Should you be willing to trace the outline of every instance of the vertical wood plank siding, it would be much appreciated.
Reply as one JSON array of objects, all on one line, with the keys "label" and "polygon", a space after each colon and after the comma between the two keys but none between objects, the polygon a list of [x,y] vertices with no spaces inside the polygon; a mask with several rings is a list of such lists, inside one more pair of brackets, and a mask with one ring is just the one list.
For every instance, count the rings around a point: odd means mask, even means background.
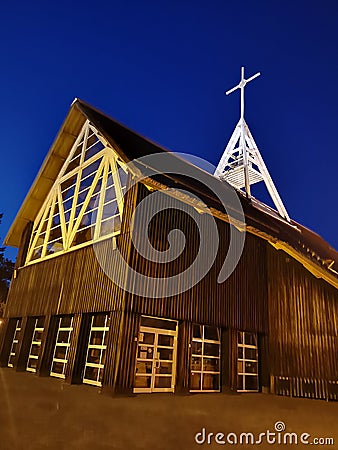
[{"label": "vertical wood plank siding", "polygon": [[[219,242],[219,248],[215,262],[208,274],[198,283],[188,291],[169,298],[144,298],[129,294],[126,299],[126,308],[139,313],[162,317],[220,326],[228,326],[249,331],[266,332],[267,328],[267,291],[266,268],[266,243],[257,237],[247,234],[244,251],[239,264],[232,275],[222,284],[217,283],[217,278],[226,256],[229,244],[230,230],[229,224],[215,219],[218,228]],[[181,273],[190,266],[196,257],[199,247],[200,238],[197,226],[193,219],[186,213],[173,208],[156,215],[149,226],[149,238],[152,245],[159,250],[165,250],[169,249],[167,237],[170,231],[176,228],[182,231],[186,239],[186,245],[184,251],[174,262],[166,264],[157,264],[145,259],[132,247],[130,265],[137,272],[147,274],[152,277],[166,277]],[[135,234],[144,223],[145,219],[141,214],[134,229]],[[139,201],[149,194],[142,185],[139,192]],[[162,197],[158,196],[158,204],[154,204],[154,209],[160,209]],[[201,219],[204,226],[209,227],[207,219],[202,215]],[[128,282],[132,285],[134,281],[131,276]],[[202,243],[208,252],[208,243]],[[197,273],[193,273],[192,278],[197,277]],[[152,289],[150,280],[148,289]],[[207,227],[207,234],[210,235],[210,231]]]},{"label": "vertical wood plank siding", "polygon": [[338,293],[335,289],[321,280],[317,279],[298,263],[283,252],[268,247],[268,275],[270,332],[269,341],[269,356],[271,372],[275,391],[283,391],[283,384],[289,386],[289,395],[293,395],[291,390],[296,389],[296,380],[291,382],[291,378],[296,378],[303,386],[304,394],[307,389],[306,384],[310,385],[314,379],[325,380],[338,381]]},{"label": "vertical wood plank siding", "polygon": [[[101,269],[91,245],[45,261],[20,268],[16,279],[12,281],[5,312],[6,318],[75,314],[74,330],[72,340],[76,338],[77,347],[72,346],[66,376],[74,382],[81,382],[81,367],[86,337],[84,332],[90,312],[110,312],[110,331],[108,335],[105,369],[103,383],[115,391],[130,392],[133,385],[135,358],[140,315],[146,315],[179,320],[178,374],[177,389],[185,392],[189,387],[189,376],[191,329],[192,323],[208,324],[228,329],[221,340],[226,342],[229,362],[223,369],[230,389],[237,389],[237,329],[260,333],[260,357],[265,369],[259,371],[264,385],[268,385],[269,373],[274,392],[283,392],[282,381],[294,379],[292,389],[296,393],[300,382],[305,386],[306,380],[315,379],[317,392],[331,389],[336,389],[338,366],[337,350],[338,298],[337,290],[312,276],[305,268],[284,253],[273,248],[262,239],[247,233],[244,250],[237,268],[224,283],[218,284],[217,280],[228,251],[230,235],[230,225],[215,218],[218,230],[219,246],[215,262],[205,277],[187,291],[167,298],[164,293],[158,298],[141,297],[127,292],[115,285]],[[129,232],[130,220],[136,204],[151,195],[144,185],[138,184],[128,192],[125,202],[121,234],[118,238],[118,247],[123,257],[134,271],[153,277],[166,277],[178,274],[189,268],[195,259],[200,246],[208,252],[208,243],[201,242],[198,227],[190,215],[173,207],[155,215],[148,229],[149,242],[159,251],[169,249],[168,235],[171,230],[180,229],[186,238],[186,245],[181,255],[172,263],[158,264],[145,259],[133,246]],[[114,264],[114,250],[110,239],[97,244],[97,250],[106,261]],[[145,227],[146,215],[141,211],[132,229],[135,236]],[[164,194],[160,193],[154,201],[153,208],[160,211]],[[202,214],[200,219],[207,232],[211,236],[211,228],[206,216]],[[128,285],[132,286],[136,281],[130,271],[126,274]],[[192,280],[197,277],[197,270],[191,274]],[[151,290],[151,283],[146,280],[146,286]],[[186,206],[187,212],[192,211],[192,207]]]},{"label": "vertical wood plank siding", "polygon": [[[95,251],[103,258],[112,258],[114,251],[111,239],[94,244],[96,248],[91,245],[64,254],[56,257],[23,267],[18,270],[17,278],[12,280],[11,286],[7,301],[5,312],[5,317],[20,317],[36,315],[57,315],[92,312],[109,311],[122,308],[124,292],[110,280],[98,263]],[[127,259],[129,248],[129,240],[128,219],[122,225],[121,233],[118,237],[118,246],[122,255]],[[134,207],[135,197],[134,191],[131,189],[125,197],[124,216],[129,217]]]},{"label": "vertical wood plank siding", "polygon": [[[216,219],[219,237],[219,249],[214,265],[204,279],[189,290],[173,297],[156,299],[150,298],[143,298],[127,293],[124,306],[124,292],[107,277],[99,265],[91,245],[20,269],[17,278],[13,281],[5,313],[7,317],[39,315],[56,315],[125,309],[136,313],[221,326],[231,326],[235,328],[262,332],[266,331],[267,317],[266,242],[247,233],[244,252],[237,268],[227,281],[221,284],[216,282],[227,253],[230,233],[229,225]],[[150,193],[142,184],[132,190],[126,202],[122,231],[118,242],[121,253],[136,271],[159,277],[180,273],[191,265],[198,251],[199,235],[198,229],[193,219],[185,212],[169,209],[155,216],[149,228],[150,239],[157,249],[167,249],[167,237],[170,230],[177,228],[183,232],[187,240],[187,244],[181,256],[171,264],[157,264],[146,260],[131,246],[128,229],[134,202],[139,201]],[[111,239],[97,244],[98,251],[109,260],[113,254]],[[134,234],[144,225],[142,214],[134,228]],[[161,196],[156,206],[161,207]],[[128,283],[134,282],[131,276]]]},{"label": "vertical wood plank siding", "polygon": [[[104,273],[98,263],[92,246],[88,246],[77,251],[73,251],[57,257],[21,268],[18,272],[17,278],[13,280],[4,315],[11,317],[33,315],[55,315],[110,310],[120,306],[122,295],[121,291]],[[100,242],[101,251],[109,252],[111,241]]]}]

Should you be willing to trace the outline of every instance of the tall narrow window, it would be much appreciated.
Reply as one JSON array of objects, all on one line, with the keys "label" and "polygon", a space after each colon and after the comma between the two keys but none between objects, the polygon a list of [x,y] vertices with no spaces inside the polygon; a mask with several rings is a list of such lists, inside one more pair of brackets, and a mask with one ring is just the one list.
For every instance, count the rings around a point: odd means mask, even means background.
[{"label": "tall narrow window", "polygon": [[65,378],[65,372],[68,361],[68,355],[70,344],[71,334],[73,330],[72,324],[73,322],[73,316],[65,316],[59,318],[59,322],[57,335],[52,364],[50,375],[61,378]]},{"label": "tall narrow window", "polygon": [[238,335],[238,392],[257,392],[259,387],[258,380],[258,354],[257,335],[258,334],[240,331]]},{"label": "tall narrow window", "polygon": [[35,319],[34,329],[32,339],[26,370],[32,372],[36,372],[38,361],[40,355],[42,338],[43,333],[44,329],[44,320],[43,316]]},{"label": "tall narrow window", "polygon": [[199,325],[193,325],[193,337],[191,349],[191,377],[190,392],[218,392],[220,389],[220,332],[218,328],[209,326]]},{"label": "tall narrow window", "polygon": [[91,325],[85,367],[83,382],[89,384],[100,386],[102,385],[102,379],[105,360],[105,355],[107,343],[107,336],[109,329],[109,314],[100,314],[98,315],[93,315],[91,319]]},{"label": "tall narrow window", "polygon": [[8,367],[13,367],[15,358],[17,356],[18,346],[19,341],[21,333],[21,326],[22,320],[21,318],[16,320],[16,325],[12,343],[8,361]]}]

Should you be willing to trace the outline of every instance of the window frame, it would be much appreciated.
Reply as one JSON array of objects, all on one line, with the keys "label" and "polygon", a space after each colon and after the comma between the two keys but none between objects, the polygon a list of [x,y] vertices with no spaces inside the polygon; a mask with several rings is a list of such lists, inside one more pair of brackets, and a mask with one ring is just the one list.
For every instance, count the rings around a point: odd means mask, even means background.
[{"label": "window frame", "polygon": [[[258,334],[253,332],[242,331],[238,331],[237,346],[237,382],[239,386],[239,377],[243,377],[243,389],[238,389],[237,387],[237,392],[259,392],[259,364],[258,341]],[[257,381],[257,389],[246,389],[246,377],[255,377]],[[246,372],[245,368],[246,362],[257,363],[257,368],[256,372]],[[246,358],[245,349],[250,349],[256,351],[256,358],[254,359],[250,358]],[[256,344],[254,345],[246,343],[246,335],[254,336]],[[242,372],[238,372],[238,363],[240,360],[242,364],[243,370]],[[241,347],[243,350],[243,358],[239,358],[239,350]],[[239,338],[240,334],[242,336],[241,343]]]},{"label": "window frame", "polygon": [[18,346],[19,341],[22,330],[22,318],[18,318],[14,320],[16,320],[16,324],[14,333],[8,359],[7,366],[12,368],[15,366],[14,365],[11,361],[11,359],[14,359],[17,355],[17,351],[13,352],[14,345]]},{"label": "window frame", "polygon": [[[73,326],[74,316],[69,316],[71,320],[70,326],[66,327],[62,326],[62,321],[66,316],[60,316],[58,323],[58,329],[54,349],[50,372],[50,376],[65,379],[65,373],[66,367],[68,363],[68,356],[71,343],[72,334],[73,330]],[[63,359],[59,358],[55,358],[56,350],[57,352],[57,347],[66,347],[65,358]],[[68,332],[68,336],[67,343],[59,343],[58,340],[60,332]],[[54,362],[63,364],[63,368],[62,373],[53,372],[53,368]]]},{"label": "window frame", "polygon": [[[188,389],[192,393],[198,393],[217,392],[221,392],[221,328],[207,325],[193,324],[193,328],[194,330],[194,326],[199,326],[201,333],[200,332],[201,337],[197,338],[193,336],[193,331],[192,332],[191,348],[190,363],[190,381],[193,374],[200,374],[200,389]],[[203,389],[204,374],[213,375],[218,375],[219,385],[218,389]],[[208,359],[213,359],[218,360],[219,370],[215,371],[204,370],[204,359]],[[214,344],[218,345],[218,356],[205,355],[204,349],[206,344]],[[218,336],[218,340],[209,339],[205,338],[205,333],[206,327],[208,327],[216,329]],[[192,369],[192,364],[193,358],[199,358],[201,361],[201,369],[199,370]],[[201,343],[202,349],[200,354],[193,353],[193,342],[197,342]],[[191,381],[190,386],[191,388]]]},{"label": "window frame", "polygon": [[[38,365],[38,363],[41,353],[41,349],[42,341],[44,330],[44,317],[37,317],[33,319],[35,320],[35,322],[32,337],[31,343],[26,366],[26,371],[36,373],[36,367],[30,367],[30,360],[36,360]],[[35,345],[39,347],[39,350],[37,355],[32,354],[32,350],[34,344]],[[41,333],[41,339],[35,339],[36,335],[36,333]],[[43,326],[39,326],[39,321],[41,321]]]},{"label": "window frame", "polygon": [[[105,355],[107,347],[106,339],[109,332],[110,318],[109,313],[100,313],[91,315],[90,328],[87,347],[85,362],[83,372],[82,383],[102,387],[102,380],[104,372],[105,360]],[[89,351],[92,349],[100,350],[100,363],[92,363],[88,362]],[[86,375],[86,367],[98,368],[98,372],[96,380],[93,380],[85,377]],[[92,331],[102,333],[102,337],[101,344],[91,344]],[[105,316],[104,326],[93,326],[94,320],[98,316]],[[104,360],[103,364],[102,362],[103,358]]]}]

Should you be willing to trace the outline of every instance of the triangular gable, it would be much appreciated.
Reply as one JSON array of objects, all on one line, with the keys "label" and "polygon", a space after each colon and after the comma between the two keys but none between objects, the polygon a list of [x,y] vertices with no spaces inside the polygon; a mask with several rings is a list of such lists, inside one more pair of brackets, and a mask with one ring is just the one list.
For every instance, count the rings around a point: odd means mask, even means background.
[{"label": "triangular gable", "polygon": [[[101,238],[118,234],[120,229],[123,206],[123,193],[126,181],[126,174],[117,162],[119,156],[115,152],[100,135],[96,128],[87,119],[70,150],[68,155],[34,222],[33,231],[26,259],[26,263],[47,257],[52,254],[63,252],[75,247]],[[120,177],[122,169],[124,176]]]}]

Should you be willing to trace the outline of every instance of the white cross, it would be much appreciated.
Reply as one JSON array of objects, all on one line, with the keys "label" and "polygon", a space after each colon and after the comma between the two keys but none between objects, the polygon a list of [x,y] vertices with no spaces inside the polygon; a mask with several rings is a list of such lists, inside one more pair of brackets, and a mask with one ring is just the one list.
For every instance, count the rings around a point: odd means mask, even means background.
[{"label": "white cross", "polygon": [[248,168],[248,159],[245,142],[244,116],[244,89],[247,83],[260,76],[260,71],[248,79],[244,79],[244,66],[241,69],[241,80],[239,84],[226,92],[226,96],[238,89],[242,90],[241,91],[241,138],[240,140],[242,149],[244,170],[245,186],[246,194],[249,199],[251,196]]},{"label": "white cross", "polygon": [[261,73],[259,72],[247,79],[244,78],[244,67],[242,67],[241,70],[241,80],[239,84],[226,92],[226,96],[238,89],[241,89],[241,119],[245,118],[244,117],[244,89],[247,83],[251,81],[261,75]]}]

